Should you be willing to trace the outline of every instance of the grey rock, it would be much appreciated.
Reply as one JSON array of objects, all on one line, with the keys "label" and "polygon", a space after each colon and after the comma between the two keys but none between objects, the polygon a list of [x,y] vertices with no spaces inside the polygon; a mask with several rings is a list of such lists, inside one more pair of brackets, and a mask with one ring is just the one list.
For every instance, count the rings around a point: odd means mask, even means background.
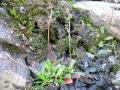
[{"label": "grey rock", "polygon": [[105,63],[101,65],[101,69],[105,69],[107,65],[106,63]]},{"label": "grey rock", "polygon": [[13,44],[17,46],[20,46],[20,42],[16,39],[16,37],[11,34],[13,34],[13,30],[9,27],[7,27],[7,25],[3,22],[5,21],[0,20],[0,33],[1,31],[0,36],[0,40],[6,41],[7,42],[11,44]]},{"label": "grey rock", "polygon": [[86,89],[90,90],[97,90],[97,86],[96,85],[92,85],[88,88]]},{"label": "grey rock", "polygon": [[70,87],[69,85],[69,90],[75,90],[75,87],[71,85]]},{"label": "grey rock", "polygon": [[94,59],[95,55],[92,54],[88,52],[86,52],[87,55],[91,60]]},{"label": "grey rock", "polygon": [[61,87],[60,85],[60,90],[69,90],[68,86],[66,85],[62,85]]},{"label": "grey rock", "polygon": [[25,12],[26,14],[26,8],[23,6],[21,6],[19,10],[20,12],[24,14]]},{"label": "grey rock", "polygon": [[85,70],[89,65],[89,59],[87,55],[86,54],[82,60],[81,59],[80,66]]},{"label": "grey rock", "polygon": [[109,62],[114,65],[116,63],[117,59],[117,57],[113,56],[109,56],[108,59]]},{"label": "grey rock", "polygon": [[90,68],[89,67],[89,72],[92,73],[98,72],[96,71],[98,70],[94,67]]},{"label": "grey rock", "polygon": [[24,87],[30,88],[32,83],[31,80],[33,80],[29,78],[31,78],[30,75],[30,70],[27,70],[29,69],[25,67],[26,65],[25,60],[19,56],[14,54],[11,55],[9,52],[5,51],[0,51],[0,90],[22,90],[26,88]]},{"label": "grey rock", "polygon": [[105,83],[105,78],[101,75],[100,74],[99,81],[96,81],[96,85],[98,86],[102,86],[105,85],[106,81]]},{"label": "grey rock", "polygon": [[112,83],[118,85],[120,85],[120,72],[119,70],[116,74],[114,79],[112,79]]},{"label": "grey rock", "polygon": [[74,84],[75,88],[80,88],[82,84],[81,85],[80,79],[77,78],[75,81],[75,86]]},{"label": "grey rock", "polygon": [[9,17],[9,15],[8,15],[6,10],[4,8],[0,7],[0,14],[4,15],[5,16]]},{"label": "grey rock", "polygon": [[31,51],[27,48],[25,46],[21,40],[17,38],[15,34],[14,33],[13,29],[9,26],[8,25],[4,20],[0,19],[0,42],[6,42],[10,44],[14,45],[26,51],[26,52],[30,52]]},{"label": "grey rock", "polygon": [[96,55],[97,58],[103,58],[108,57],[108,53],[107,50],[102,49],[98,51]]},{"label": "grey rock", "polygon": [[99,26],[104,26],[111,35],[119,39],[120,39],[120,29],[119,31],[120,25],[120,19],[119,21],[120,17],[120,12],[119,7],[120,9],[120,4],[109,3],[105,2],[93,1],[81,1],[83,2],[78,2],[74,4],[75,7],[80,9],[84,11],[88,11],[86,12],[88,16],[89,15],[94,24],[95,25],[101,27]]}]

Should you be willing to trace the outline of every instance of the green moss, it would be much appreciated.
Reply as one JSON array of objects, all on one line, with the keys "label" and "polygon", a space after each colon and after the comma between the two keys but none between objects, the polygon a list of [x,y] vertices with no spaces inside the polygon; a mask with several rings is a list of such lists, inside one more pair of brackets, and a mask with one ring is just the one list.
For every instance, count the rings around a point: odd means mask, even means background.
[{"label": "green moss", "polygon": [[[68,50],[69,46],[69,38],[67,37],[58,41],[58,45],[57,50],[58,54],[62,54],[66,52]],[[71,51],[75,51],[77,46],[77,42],[73,39],[71,39]]]},{"label": "green moss", "polygon": [[[46,6],[47,6],[49,5],[45,3],[46,1],[47,0],[43,0],[39,2],[44,2],[44,5],[39,5],[41,4],[35,3],[30,4],[26,1],[28,0],[14,0],[8,1],[10,0],[4,0],[1,5],[8,11],[8,13],[12,18],[12,25],[14,28],[16,36],[18,36],[20,38],[24,37],[22,36],[24,35],[27,40],[28,38],[28,42],[34,42],[39,43],[35,41],[39,36],[39,34],[36,34],[35,31],[36,30],[35,25],[35,17],[38,16],[45,16],[47,17],[49,12],[46,8]],[[47,38],[45,37],[48,36],[43,34],[44,35],[40,36],[42,38],[38,38],[43,41],[40,43],[42,43],[46,42]],[[25,7],[25,10],[27,10],[23,13],[20,12],[20,7]],[[29,43],[30,44],[31,44],[30,47],[34,48],[38,46],[39,44],[38,45],[31,43],[33,44]],[[37,36],[37,38],[33,38],[35,37]],[[31,41],[32,40],[34,41]]]},{"label": "green moss", "polygon": [[111,71],[115,73],[120,70],[120,65],[116,64],[111,67]]},{"label": "green moss", "polygon": [[80,10],[79,9],[80,18],[82,19],[80,19],[82,23],[86,24],[86,25],[89,29],[93,29],[97,28],[93,23],[89,15],[87,14],[89,14],[87,10],[86,11]]},{"label": "green moss", "polygon": [[[34,26],[35,20],[34,21],[36,15],[37,16],[47,16],[47,12],[43,7],[36,4],[30,4],[25,0],[10,0],[12,1],[5,0],[4,2],[3,0],[2,6],[6,8],[10,16],[12,16],[13,24],[13,25],[15,28],[15,29],[19,30],[19,32],[23,30],[20,30],[22,25],[23,28],[24,26],[24,32],[21,32],[28,38],[30,38],[33,34],[34,28],[35,30],[35,24]],[[20,12],[20,7],[25,7],[25,10],[27,10],[23,13]]]},{"label": "green moss", "polygon": [[20,53],[21,51],[21,49],[16,46],[15,46],[11,44],[5,43],[6,42],[2,43],[2,45],[3,49],[8,50],[13,53],[13,52],[16,53]]}]

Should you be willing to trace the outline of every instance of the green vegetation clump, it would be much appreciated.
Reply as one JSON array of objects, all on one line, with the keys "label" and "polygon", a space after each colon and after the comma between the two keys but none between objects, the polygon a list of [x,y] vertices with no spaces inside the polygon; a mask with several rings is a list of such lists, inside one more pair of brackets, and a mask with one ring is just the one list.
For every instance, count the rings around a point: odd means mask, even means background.
[{"label": "green vegetation clump", "polygon": [[71,80],[72,76],[72,75],[75,71],[73,67],[76,62],[75,60],[71,60],[71,61],[67,66],[63,65],[58,62],[53,62],[55,63],[51,64],[50,60],[48,60],[44,62],[44,68],[42,72],[38,74],[38,76],[35,80],[33,88],[33,90],[47,90],[47,86],[51,84],[51,83],[57,86],[65,84],[64,79],[66,78],[70,78]]},{"label": "green vegetation clump", "polygon": [[4,43],[0,43],[2,44],[2,48],[5,50],[8,50],[13,53],[13,52],[16,53],[20,53],[21,52],[20,48],[17,47],[17,46],[3,42]]},{"label": "green vegetation clump", "polygon": [[118,73],[116,72],[120,70],[120,65],[119,64],[115,64],[111,67],[111,71],[114,73]]},{"label": "green vegetation clump", "polygon": [[85,11],[79,10],[81,19],[81,22],[85,24],[86,25],[88,29],[96,30],[97,35],[96,35],[94,39],[94,43],[92,42],[93,45],[90,45],[85,48],[90,52],[95,53],[97,48],[106,48],[104,47],[108,48],[108,47],[112,49],[114,51],[115,51],[115,47],[117,44],[117,42],[118,40],[112,36],[108,34],[106,28],[101,26],[102,27],[98,27],[94,25],[89,15],[87,14],[89,13],[85,13],[88,11]]},{"label": "green vegetation clump", "polygon": [[[47,45],[47,34],[45,25],[41,25],[42,27],[37,27],[36,22],[36,17],[48,17],[49,12],[50,12],[48,7],[49,7],[50,2],[51,3],[53,3],[53,0],[38,0],[37,2],[37,0],[33,2],[29,2],[26,0],[14,0],[8,1],[10,0],[4,0],[3,2],[2,0],[1,6],[3,6],[8,12],[8,13],[12,18],[11,17],[12,21],[11,24],[14,28],[16,36],[17,36],[23,40],[24,40],[28,43],[25,44],[29,45],[30,48],[35,51],[39,48],[45,46],[43,45]],[[40,32],[43,31],[45,32]],[[44,28],[42,28],[43,26]],[[47,22],[47,19],[46,20]]]}]

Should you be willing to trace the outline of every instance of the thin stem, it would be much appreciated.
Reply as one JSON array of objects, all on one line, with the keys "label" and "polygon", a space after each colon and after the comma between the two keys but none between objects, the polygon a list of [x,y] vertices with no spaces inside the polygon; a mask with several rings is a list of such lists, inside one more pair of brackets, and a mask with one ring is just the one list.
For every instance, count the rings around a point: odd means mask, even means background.
[{"label": "thin stem", "polygon": [[70,18],[69,20],[69,28],[68,32],[69,36],[69,56],[71,60],[71,41],[70,28]]},{"label": "thin stem", "polygon": [[52,17],[52,6],[50,6],[51,10],[51,11],[48,22],[48,55],[50,59],[51,63],[53,63],[53,61],[51,57],[50,51],[51,47],[50,40],[50,29]]}]

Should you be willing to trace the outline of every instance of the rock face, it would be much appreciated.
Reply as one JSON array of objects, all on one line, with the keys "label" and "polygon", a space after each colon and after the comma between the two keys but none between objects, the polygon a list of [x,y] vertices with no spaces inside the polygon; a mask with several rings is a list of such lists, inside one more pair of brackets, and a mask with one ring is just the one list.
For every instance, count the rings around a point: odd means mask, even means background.
[{"label": "rock face", "polygon": [[112,80],[112,83],[115,84],[120,85],[120,71],[118,71],[115,76],[115,79]]},{"label": "rock face", "polygon": [[104,2],[92,1],[84,1],[80,2],[76,2],[74,5],[75,7],[80,9],[84,11],[87,11],[87,13],[90,17],[92,20],[94,24],[94,25],[99,26],[104,26],[110,34],[119,39],[120,39],[120,29],[119,31],[120,25],[120,4],[116,4]]},{"label": "rock face", "polygon": [[10,44],[14,45],[22,49],[27,52],[31,51],[30,50],[24,46],[22,41],[17,38],[14,34],[13,30],[9,27],[7,25],[4,21],[0,19],[0,41],[2,42],[6,42]]},{"label": "rock face", "polygon": [[[25,65],[25,60],[17,55],[13,54],[15,55],[11,55],[9,52],[5,51],[0,51],[0,90],[23,90],[26,86],[27,88],[31,85],[30,76],[30,72],[26,67],[22,66]],[[18,64],[17,62],[22,63],[20,64],[24,64],[22,65]],[[14,59],[15,61],[12,60]]]},{"label": "rock face", "polygon": [[3,20],[0,20],[0,33],[1,31],[0,35],[0,39],[11,44],[13,44],[17,46],[20,46],[20,42],[13,34],[13,30],[11,28],[7,27],[7,24],[6,26]]},{"label": "rock face", "polygon": [[[23,43],[23,41],[17,38],[12,28],[11,26],[10,28],[11,22],[11,18],[7,13],[7,12],[4,8],[0,7],[0,42],[6,42],[10,44],[14,45],[22,49],[27,52],[31,51],[27,48],[25,46]],[[9,26],[8,24],[9,22]]]},{"label": "rock face", "polygon": [[[31,87],[32,83],[30,75],[30,71],[27,67],[26,69],[26,64],[25,59],[20,56],[19,54],[14,54],[18,52],[12,52],[9,50],[11,47],[12,50],[14,46],[15,48],[17,45],[17,48],[21,49],[22,44],[23,44],[21,40],[20,40],[16,37],[12,28],[8,26],[8,23],[7,25],[6,20],[3,19],[2,16],[0,16],[0,90],[24,90],[25,88],[29,89]],[[4,16],[9,17],[6,11],[2,8],[0,8],[0,15],[4,15]],[[10,47],[10,48],[9,48],[5,46],[8,44]],[[7,19],[6,17],[7,21],[8,21],[9,21],[8,17]],[[3,45],[3,43],[6,43],[6,44]],[[10,46],[11,45],[13,45],[13,47]],[[27,50],[29,49],[24,49]]]}]

